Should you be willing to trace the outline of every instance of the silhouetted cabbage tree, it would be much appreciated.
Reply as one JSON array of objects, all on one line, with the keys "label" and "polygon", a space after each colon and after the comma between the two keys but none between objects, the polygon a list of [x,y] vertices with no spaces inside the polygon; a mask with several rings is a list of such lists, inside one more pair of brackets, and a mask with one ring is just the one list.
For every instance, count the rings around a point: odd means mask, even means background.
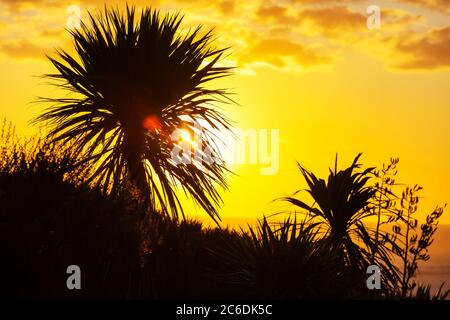
[{"label": "silhouetted cabbage tree", "polygon": [[[52,141],[74,142],[77,152],[83,153],[85,162],[95,164],[96,168],[91,177],[92,182],[102,186],[105,192],[117,192],[130,186],[137,187],[140,193],[153,208],[157,206],[165,213],[178,217],[180,213],[184,215],[177,193],[177,186],[189,195],[214,219],[218,219],[217,206],[222,201],[216,187],[226,187],[224,176],[226,169],[221,161],[207,162],[176,163],[171,155],[177,141],[172,141],[171,134],[177,129],[184,129],[193,133],[195,121],[202,121],[207,124],[203,131],[202,148],[206,145],[212,146],[216,130],[229,130],[229,123],[225,117],[215,106],[230,101],[226,90],[207,88],[208,82],[230,74],[230,68],[217,65],[226,49],[217,49],[211,46],[212,32],[203,33],[200,27],[182,34],[180,27],[183,17],[178,14],[163,14],[147,7],[138,15],[133,8],[127,7],[126,12],[108,8],[96,14],[89,13],[90,24],[81,23],[80,29],[70,31],[74,41],[75,55],[59,49],[57,58],[48,57],[58,72],[45,76],[56,81],[52,83],[73,94],[59,98],[40,98],[52,105],[35,120],[49,125]],[[221,159],[217,149],[211,148],[210,152],[213,157]]]},{"label": "silhouetted cabbage tree", "polygon": [[368,266],[369,258],[369,250],[373,245],[373,240],[362,220],[373,214],[367,208],[376,190],[367,184],[375,168],[368,168],[361,171],[357,170],[362,166],[357,162],[362,154],[359,154],[348,168],[337,171],[337,157],[334,169],[330,169],[330,173],[327,181],[316,176],[298,163],[299,168],[308,186],[307,190],[314,202],[310,205],[294,197],[287,197],[283,199],[302,209],[306,209],[311,216],[326,226],[326,237],[334,249],[340,249],[347,265],[356,267],[361,270]]}]

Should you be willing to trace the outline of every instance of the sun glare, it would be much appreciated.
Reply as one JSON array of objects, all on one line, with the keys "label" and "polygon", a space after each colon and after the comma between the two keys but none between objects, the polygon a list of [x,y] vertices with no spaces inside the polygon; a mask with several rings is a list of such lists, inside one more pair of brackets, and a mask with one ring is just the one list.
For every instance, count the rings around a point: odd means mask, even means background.
[{"label": "sun glare", "polygon": [[157,132],[162,130],[162,126],[161,121],[157,115],[150,115],[146,117],[142,123],[142,126],[147,130],[151,132]]},{"label": "sun glare", "polygon": [[193,140],[191,136],[187,131],[183,130],[182,130],[180,135],[182,140],[188,142],[193,143]]}]

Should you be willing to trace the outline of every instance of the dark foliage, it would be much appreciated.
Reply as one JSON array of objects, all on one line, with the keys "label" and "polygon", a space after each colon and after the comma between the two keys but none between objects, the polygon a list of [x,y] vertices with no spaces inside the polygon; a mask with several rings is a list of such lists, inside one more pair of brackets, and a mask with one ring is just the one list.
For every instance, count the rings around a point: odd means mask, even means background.
[{"label": "dark foliage", "polygon": [[[62,98],[41,98],[40,101],[50,104],[49,108],[36,118],[35,122],[44,123],[50,128],[49,137],[54,141],[71,142],[76,153],[83,153],[82,163],[96,164],[89,178],[105,192],[117,193],[130,184],[136,186],[144,201],[155,210],[159,208],[165,214],[170,214],[176,218],[184,213],[177,195],[178,187],[193,198],[214,220],[218,219],[217,206],[222,201],[216,187],[227,187],[224,177],[226,169],[216,148],[217,132],[229,129],[229,123],[225,117],[215,106],[220,103],[231,102],[225,89],[210,89],[209,83],[213,80],[229,75],[232,69],[217,65],[226,49],[216,49],[212,46],[213,34],[198,28],[184,35],[181,29],[182,15],[162,15],[156,10],[146,8],[138,16],[134,9],[128,7],[125,13],[105,7],[104,11],[89,15],[89,25],[82,22],[81,29],[70,31],[74,41],[76,55],[72,56],[64,50],[59,50],[57,58],[48,57],[58,72],[45,76],[54,80],[54,84],[71,94]],[[178,142],[172,139],[176,130],[195,131],[195,125],[202,122],[207,124],[202,131],[202,145],[197,147],[217,161],[202,161],[196,158],[193,151],[188,155],[191,161],[176,162],[172,153]]]}]

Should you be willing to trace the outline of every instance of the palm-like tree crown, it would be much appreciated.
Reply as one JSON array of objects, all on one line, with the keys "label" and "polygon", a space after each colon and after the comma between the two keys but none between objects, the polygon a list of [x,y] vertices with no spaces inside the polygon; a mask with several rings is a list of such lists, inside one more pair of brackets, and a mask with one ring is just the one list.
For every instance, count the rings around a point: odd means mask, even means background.
[{"label": "palm-like tree crown", "polygon": [[318,219],[327,226],[327,237],[331,242],[334,247],[341,247],[345,252],[346,258],[349,263],[354,263],[358,264],[362,261],[367,262],[363,248],[358,248],[356,243],[354,242],[355,238],[362,241],[369,249],[372,245],[372,240],[361,220],[373,214],[367,208],[375,192],[373,188],[367,185],[371,172],[376,168],[369,168],[359,172],[354,171],[361,167],[358,161],[361,155],[360,153],[354,160],[351,166],[343,170],[337,171],[337,157],[334,170],[330,169],[330,173],[327,181],[317,177],[311,172],[299,165],[300,170],[308,186],[307,192],[310,194],[314,201],[314,205],[309,205],[302,201],[294,197],[287,197],[283,199],[302,209],[306,209],[313,217]]},{"label": "palm-like tree crown", "polygon": [[[177,217],[180,212],[184,215],[176,190],[178,185],[215,219],[219,218],[216,208],[221,199],[216,186],[227,187],[224,177],[226,170],[222,161],[195,163],[176,163],[171,154],[176,142],[172,141],[171,134],[179,127],[193,132],[196,121],[207,123],[207,130],[203,130],[202,146],[211,145],[216,130],[226,130],[230,128],[227,119],[215,108],[213,104],[229,101],[226,91],[221,89],[206,89],[205,84],[210,81],[230,74],[231,68],[217,66],[225,50],[211,48],[212,33],[201,34],[200,27],[182,36],[180,26],[183,18],[179,14],[162,16],[158,11],[145,8],[137,18],[134,9],[127,7],[126,14],[122,14],[116,9],[107,9],[94,15],[89,12],[90,24],[82,23],[80,29],[70,31],[74,41],[76,55],[72,56],[64,50],[58,50],[58,59],[48,57],[58,72],[46,76],[57,81],[56,85],[76,94],[68,98],[40,99],[53,104],[35,120],[43,121],[51,127],[50,134],[54,141],[75,141],[79,152],[83,152],[86,161],[97,165],[91,180],[103,187],[106,192],[116,192],[124,187],[126,181],[131,182],[147,197],[152,206],[158,205],[162,211]],[[212,149],[213,156],[220,159],[218,149]]]}]

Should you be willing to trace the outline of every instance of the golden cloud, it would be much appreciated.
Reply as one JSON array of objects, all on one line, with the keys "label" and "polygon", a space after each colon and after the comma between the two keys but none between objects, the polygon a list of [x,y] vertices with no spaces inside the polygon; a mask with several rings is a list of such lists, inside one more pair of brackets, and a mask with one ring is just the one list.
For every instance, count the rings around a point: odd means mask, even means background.
[{"label": "golden cloud", "polygon": [[409,25],[424,21],[424,16],[420,15],[415,15],[403,10],[392,8],[382,8],[381,12],[382,24],[382,28],[387,27],[392,28],[399,27],[403,28]]},{"label": "golden cloud", "polygon": [[340,32],[345,31],[356,31],[365,30],[367,17],[361,13],[352,11],[348,7],[338,6],[337,7],[316,9],[305,9],[300,14],[300,20],[310,23],[317,28],[318,28],[321,33],[327,35],[335,35]]},{"label": "golden cloud", "polygon": [[260,6],[256,12],[256,14],[262,21],[267,22],[274,22],[287,25],[298,22],[298,18],[294,15],[289,13],[288,7],[276,5],[264,5]]},{"label": "golden cloud", "polygon": [[274,5],[270,5],[272,6],[260,6],[258,10],[257,9],[257,14],[261,17],[265,18],[266,17],[276,17],[276,18],[280,17],[285,16],[287,9],[286,7],[282,6]]},{"label": "golden cloud", "polygon": [[40,32],[40,36],[46,37],[49,38],[61,38],[62,36],[65,32],[65,30],[61,28],[62,29],[46,29]]},{"label": "golden cloud", "polygon": [[25,9],[32,8],[39,6],[44,7],[58,7],[62,5],[62,1],[52,0],[1,0],[1,4],[5,5],[11,12],[16,13],[17,13]]},{"label": "golden cloud", "polygon": [[427,7],[431,9],[440,10],[446,10],[444,11],[450,10],[450,1],[448,0],[396,0],[399,2],[403,2],[403,3],[419,5]]},{"label": "golden cloud", "polygon": [[277,68],[282,69],[288,67],[289,62],[306,67],[322,64],[330,63],[330,58],[316,51],[301,44],[281,38],[270,38],[259,41],[251,48],[246,56],[241,59],[243,63],[265,62]]},{"label": "golden cloud", "polygon": [[[356,3],[369,3],[363,0],[293,0],[289,3],[278,4],[274,2],[257,0],[246,2],[240,2],[233,0],[221,0],[214,2],[203,0],[154,0],[151,5],[160,4],[161,10],[174,11],[181,8],[186,17],[184,27],[188,28],[199,23],[205,25],[205,29],[216,27],[218,46],[230,46],[234,49],[236,61],[249,65],[260,62],[279,68],[296,67],[306,67],[330,63],[334,60],[328,52],[334,50],[333,57],[337,55],[335,49],[348,48],[362,51],[366,48],[383,51],[381,55],[373,54],[374,58],[381,56],[384,60],[388,54],[406,55],[405,62],[397,66],[404,68],[411,68],[418,65],[439,68],[439,63],[434,61],[437,56],[437,47],[445,45],[445,38],[437,33],[426,33],[421,35],[408,30],[410,35],[404,39],[382,42],[382,38],[397,39],[393,36],[426,18],[400,9],[381,7],[381,32],[367,30],[366,24],[368,15],[365,11],[365,6],[352,6]],[[66,2],[50,0],[0,0],[6,5],[19,10],[33,7],[33,19],[24,11],[19,12],[7,11],[5,15],[15,21],[14,25],[2,30],[0,41],[0,50],[9,56],[17,58],[44,56],[42,48],[61,47],[67,17]],[[104,0],[79,0],[84,19],[87,9],[102,8]],[[422,45],[422,50],[417,58],[407,56],[407,46]],[[401,0],[405,2],[443,6],[439,0]],[[134,0],[133,5],[150,5],[146,0]],[[107,3],[124,5],[125,1],[107,1]],[[421,25],[425,31],[426,24]],[[447,65],[444,58],[442,64]],[[450,0],[445,2],[450,5]]]},{"label": "golden cloud", "polygon": [[401,55],[400,59],[403,61],[393,66],[404,69],[435,69],[443,67],[450,67],[450,26],[444,28],[432,30],[423,35],[414,33],[406,35],[402,37],[398,37],[394,39],[394,49]]},{"label": "golden cloud", "polygon": [[291,2],[293,2],[303,4],[336,4],[336,3],[340,4],[359,3],[368,1],[366,0],[291,0]]},{"label": "golden cloud", "polygon": [[34,44],[26,39],[21,39],[23,40],[7,42],[0,45],[0,51],[7,55],[11,57],[20,59],[23,58],[45,58],[44,49]]},{"label": "golden cloud", "polygon": [[219,3],[219,7],[222,13],[226,14],[230,14],[234,13],[235,7],[235,2],[232,0],[225,0],[227,1],[222,1]]}]

